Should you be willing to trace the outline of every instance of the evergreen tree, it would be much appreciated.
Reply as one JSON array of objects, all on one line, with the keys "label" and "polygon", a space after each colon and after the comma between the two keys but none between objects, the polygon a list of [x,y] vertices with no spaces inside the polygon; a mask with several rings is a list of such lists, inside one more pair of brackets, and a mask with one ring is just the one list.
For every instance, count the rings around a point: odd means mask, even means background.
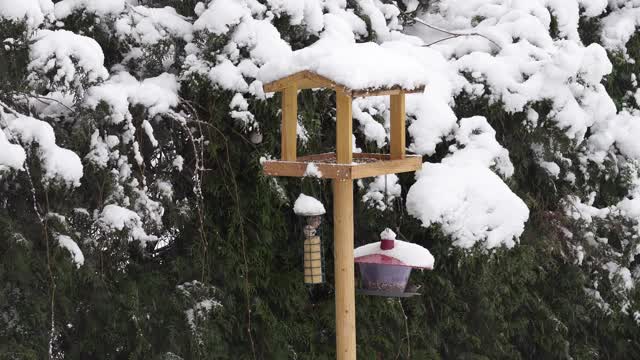
[{"label": "evergreen tree", "polygon": [[[425,157],[423,172],[358,181],[356,191],[356,243],[373,242],[383,226],[399,226],[403,238],[430,248],[436,259],[435,271],[412,274],[423,295],[405,300],[357,297],[358,354],[360,358],[451,359],[640,358],[637,265],[639,222],[637,123],[640,109],[637,83],[639,52],[637,1],[537,1],[490,4],[486,1],[274,0],[150,1],[0,0],[0,359],[335,359],[333,257],[326,256],[327,284],[308,288],[302,282],[302,225],[292,212],[293,200],[302,192],[317,197],[331,210],[331,188],[328,180],[271,178],[261,173],[261,159],[279,156],[280,97],[262,92],[261,67],[319,43],[390,42],[413,44],[412,55],[426,67],[431,87],[408,98],[410,150]],[[299,92],[299,147],[302,153],[322,153],[335,147],[335,96],[330,90]],[[388,152],[388,104],[381,98],[354,100],[355,146],[367,152]],[[332,215],[328,213],[322,230],[326,254],[331,254]]]}]

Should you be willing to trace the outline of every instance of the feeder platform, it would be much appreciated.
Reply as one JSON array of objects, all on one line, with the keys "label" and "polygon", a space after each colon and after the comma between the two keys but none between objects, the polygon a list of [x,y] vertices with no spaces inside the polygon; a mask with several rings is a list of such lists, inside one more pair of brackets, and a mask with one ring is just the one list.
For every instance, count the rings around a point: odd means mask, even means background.
[{"label": "feeder platform", "polygon": [[304,177],[309,164],[314,164],[321,174],[320,178],[335,179],[357,179],[382,175],[415,171],[420,169],[422,165],[422,156],[418,155],[406,155],[401,159],[391,159],[390,154],[358,153],[354,153],[352,162],[349,164],[341,164],[336,162],[336,153],[325,153],[298,157],[296,161],[268,160],[263,163],[263,170],[266,175],[275,176],[300,177]]}]

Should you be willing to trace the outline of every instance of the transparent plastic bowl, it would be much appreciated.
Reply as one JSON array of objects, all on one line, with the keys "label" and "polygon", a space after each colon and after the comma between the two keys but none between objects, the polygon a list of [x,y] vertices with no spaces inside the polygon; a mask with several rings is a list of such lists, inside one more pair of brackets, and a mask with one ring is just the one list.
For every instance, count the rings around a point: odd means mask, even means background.
[{"label": "transparent plastic bowl", "polygon": [[403,266],[366,263],[358,263],[363,289],[368,290],[387,292],[404,293],[412,268]]}]

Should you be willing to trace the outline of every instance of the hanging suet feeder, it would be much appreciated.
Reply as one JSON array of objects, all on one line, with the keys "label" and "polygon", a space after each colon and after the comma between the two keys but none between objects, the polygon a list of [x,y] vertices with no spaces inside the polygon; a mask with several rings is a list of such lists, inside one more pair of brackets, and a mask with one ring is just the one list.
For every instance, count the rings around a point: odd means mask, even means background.
[{"label": "hanging suet feeder", "polygon": [[381,241],[359,247],[354,250],[355,262],[359,267],[362,288],[357,291],[361,294],[394,297],[408,297],[420,294],[414,292],[405,292],[412,268],[432,270],[434,259],[430,252],[425,248],[419,245],[395,239],[397,234],[387,228],[380,235]]},{"label": "hanging suet feeder", "polygon": [[294,212],[304,219],[303,231],[304,237],[303,249],[304,279],[305,284],[319,284],[325,281],[324,267],[323,250],[319,229],[322,221],[322,217],[326,212],[324,207],[321,202],[314,198],[301,193],[294,205]]}]

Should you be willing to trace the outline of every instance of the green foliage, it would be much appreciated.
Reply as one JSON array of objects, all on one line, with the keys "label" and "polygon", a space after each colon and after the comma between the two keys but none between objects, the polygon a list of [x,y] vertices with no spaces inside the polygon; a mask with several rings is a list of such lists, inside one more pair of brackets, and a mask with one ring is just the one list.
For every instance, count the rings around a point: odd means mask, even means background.
[{"label": "green foliage", "polygon": [[[180,202],[167,206],[164,221],[178,226],[180,233],[168,249],[151,255],[128,243],[126,232],[103,234],[88,225],[91,214],[76,212],[65,220],[84,231],[74,236],[100,240],[88,247],[86,265],[76,269],[65,249],[53,246],[52,236],[66,225],[57,219],[37,220],[28,176],[42,178],[36,163],[30,165],[31,175],[20,171],[0,183],[0,359],[44,359],[49,351],[51,302],[55,313],[56,349],[72,359],[335,359],[335,340],[332,242],[331,184],[325,180],[274,179],[261,174],[260,157],[279,152],[279,95],[266,101],[249,100],[250,111],[260,120],[261,143],[253,143],[227,112],[233,93],[213,88],[206,78],[193,73],[181,89],[207,140],[203,179],[204,219],[184,214]],[[435,271],[413,273],[412,281],[424,295],[403,300],[357,296],[358,355],[363,359],[639,359],[638,326],[632,314],[640,306],[637,292],[630,294],[629,312],[606,312],[584,291],[594,280],[576,261],[562,233],[554,225],[569,225],[558,204],[568,194],[586,195],[597,189],[602,205],[620,197],[625,180],[624,173],[604,180],[598,175],[611,169],[590,169],[593,177],[551,182],[536,164],[531,144],[540,144],[545,161],[559,160],[558,153],[578,167],[580,152],[547,117],[551,106],[543,101],[534,106],[540,117],[536,127],[527,122],[526,114],[505,112],[499,104],[462,94],[456,100],[456,115],[460,118],[475,115],[487,116],[499,142],[508,149],[516,172],[508,184],[532,212],[520,245],[488,253],[477,247],[468,251],[451,249],[451,242],[436,225],[427,229],[405,213],[399,201],[393,211],[378,212],[355,200],[356,244],[371,242],[383,226],[400,227],[403,238],[430,248],[436,259]],[[302,226],[291,210],[291,202],[302,190],[321,199],[328,211],[322,231],[328,283],[307,288],[302,282]],[[330,151],[335,146],[334,95],[329,91],[303,91],[299,97],[299,120],[312,136],[298,147],[303,154]],[[36,204],[47,203],[47,213],[70,213],[75,206],[100,206],[115,183],[107,170],[88,166],[80,189],[72,194],[60,187],[48,189],[35,182]],[[0,100],[6,100],[8,91],[26,91],[27,29],[19,23],[2,22],[0,32],[21,40],[8,50],[0,47]],[[83,32],[97,40],[104,50],[107,67],[120,63],[128,45],[113,38],[107,27],[86,14],[74,14],[64,22],[67,29]],[[61,123],[57,126],[73,126],[73,131],[60,131],[59,143],[86,155],[86,140],[95,131],[95,121],[109,116],[106,103],[94,111],[78,112],[76,124]],[[620,108],[629,101],[630,74],[639,70],[621,56],[614,57],[614,71],[605,84]],[[175,199],[193,197],[192,169],[180,174],[167,168],[152,172],[149,161],[140,172],[151,180],[164,177],[179,178]],[[139,75],[156,76],[171,43],[160,43],[145,50],[145,62],[134,65]],[[318,39],[300,26],[291,26],[285,16],[273,22],[294,49],[304,47]],[[213,62],[228,38],[197,33],[194,43],[206,51],[203,59]],[[613,241],[623,241],[627,225],[612,217],[594,227]],[[148,1],[157,6],[173,5],[182,15],[193,16],[194,1]],[[161,140],[188,136],[184,129],[172,122],[154,135]],[[193,165],[195,156],[189,146],[174,140],[174,148],[163,150],[185,154],[187,163]],[[446,156],[450,143],[445,140],[428,160],[436,162]],[[631,39],[630,56],[640,60],[640,36]],[[410,174],[400,175],[404,198],[415,178]],[[607,296],[615,292],[611,280],[603,278],[599,291]],[[131,109],[137,129],[147,116],[142,108]],[[571,229],[579,237],[588,225],[575,223]],[[100,136],[118,132],[120,128],[100,127]],[[143,146],[145,160],[156,150]],[[359,134],[357,144],[366,149],[369,145]],[[428,7],[431,1],[420,1],[419,10]],[[552,32],[557,32],[556,18],[552,18]],[[360,16],[354,1],[347,1]],[[363,191],[355,187],[356,200]],[[212,311],[197,311],[211,305]]]}]

